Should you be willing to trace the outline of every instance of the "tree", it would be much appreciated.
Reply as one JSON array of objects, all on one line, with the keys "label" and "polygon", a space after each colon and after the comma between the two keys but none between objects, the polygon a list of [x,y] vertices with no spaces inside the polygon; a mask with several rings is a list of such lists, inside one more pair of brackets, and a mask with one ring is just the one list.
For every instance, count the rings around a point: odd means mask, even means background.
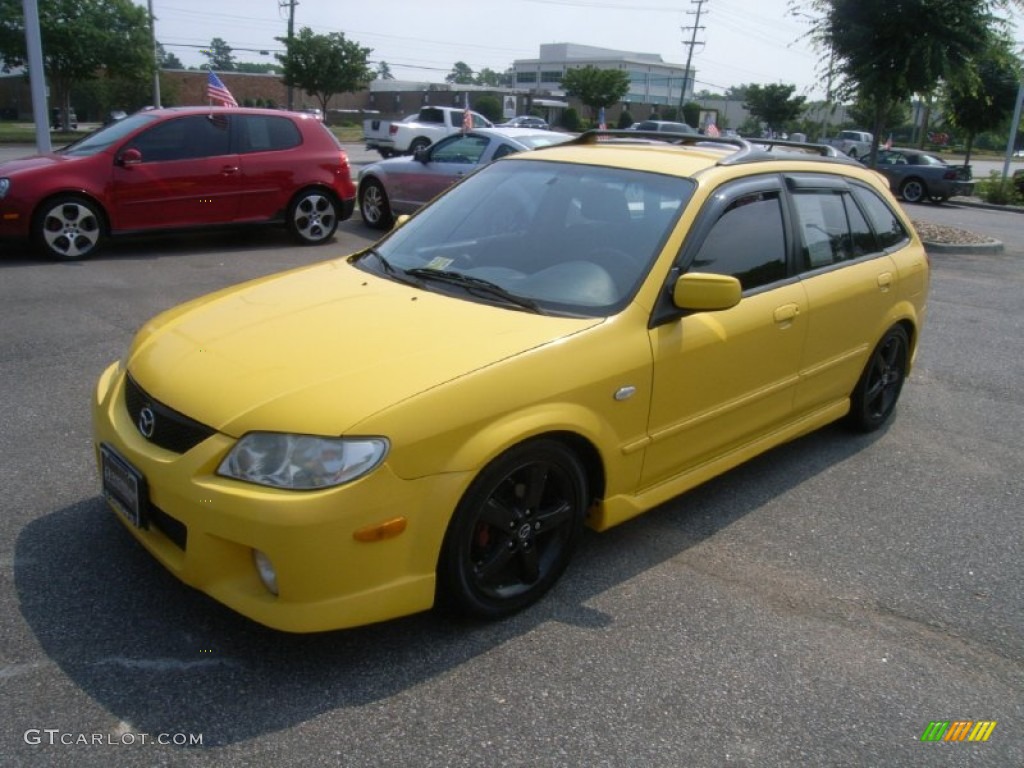
[{"label": "tree", "polygon": [[806,96],[793,96],[796,85],[770,84],[766,85],[752,84],[745,87],[745,97],[744,106],[752,116],[767,126],[772,132],[784,130],[786,125],[799,119],[805,108]]},{"label": "tree", "polygon": [[629,76],[624,70],[600,69],[589,65],[584,67],[571,68],[566,71],[562,80],[562,86],[568,94],[577,98],[591,110],[590,118],[595,119],[600,109],[609,107],[620,101],[629,90]]},{"label": "tree", "polygon": [[[94,79],[101,73],[144,79],[151,77],[156,64],[149,32],[148,13],[130,0],[48,0],[38,6],[40,30],[43,50],[43,66],[57,105],[61,107],[64,118],[64,128],[68,128],[71,89],[74,85]],[[23,8],[22,0],[0,0],[0,55],[6,67],[24,65],[27,57]]]},{"label": "tree", "polygon": [[218,37],[212,39],[208,49],[204,49],[200,52],[207,58],[209,68],[218,71],[235,71],[235,65],[231,47],[222,39]]},{"label": "tree", "polygon": [[274,74],[280,72],[280,67],[278,64],[257,62],[239,62],[235,64],[235,71],[241,73],[268,74]]},{"label": "tree", "polygon": [[497,97],[490,94],[482,94],[475,98],[473,106],[474,109],[489,120],[496,123],[502,119],[502,101]]},{"label": "tree", "polygon": [[[907,102],[901,101],[889,104],[882,115],[881,130],[877,134],[880,138],[895,129],[909,122],[910,114]],[[855,123],[855,127],[873,125],[877,112],[876,105],[868,98],[858,93],[858,98],[853,104],[846,107],[846,112],[849,118]]]},{"label": "tree", "polygon": [[380,61],[377,66],[375,74],[375,79],[386,80],[395,80],[394,76],[391,71],[390,67],[386,61]]},{"label": "tree", "polygon": [[493,70],[485,67],[477,75],[474,81],[477,85],[496,87],[503,85],[504,81],[504,75]]},{"label": "tree", "polygon": [[159,69],[184,69],[185,67],[175,54],[167,52],[162,44],[157,41],[156,48],[156,57]]},{"label": "tree", "polygon": [[454,65],[450,73],[446,76],[445,81],[451,84],[474,84],[474,78],[473,71],[466,62],[458,61]]},{"label": "tree", "polygon": [[948,84],[946,100],[946,112],[950,123],[967,134],[965,163],[969,164],[975,136],[1002,123],[1010,118],[1015,108],[1020,74],[1020,68],[1013,51],[1013,42],[1007,36],[997,35],[992,38],[990,46],[973,62],[977,83],[972,85],[973,78],[962,78]]},{"label": "tree", "polygon": [[830,71],[839,77],[837,92],[840,96],[858,93],[876,106],[872,125],[875,140],[870,159],[872,167],[877,159],[877,142],[883,126],[884,116],[891,104],[909,100],[912,95],[931,93],[940,81],[954,82],[968,71],[972,58],[982,53],[997,22],[992,11],[1022,5],[1021,0],[908,0],[896,3],[891,0],[793,0],[792,9],[808,7],[816,17],[809,34],[829,62]]},{"label": "tree", "polygon": [[286,53],[276,55],[282,65],[282,80],[286,86],[300,88],[319,101],[323,114],[327,115],[327,102],[336,93],[354,92],[366,87],[373,78],[373,73],[367,63],[367,57],[373,51],[349,40],[340,32],[318,35],[307,27],[303,27],[296,36],[289,38],[276,38],[286,46]]}]

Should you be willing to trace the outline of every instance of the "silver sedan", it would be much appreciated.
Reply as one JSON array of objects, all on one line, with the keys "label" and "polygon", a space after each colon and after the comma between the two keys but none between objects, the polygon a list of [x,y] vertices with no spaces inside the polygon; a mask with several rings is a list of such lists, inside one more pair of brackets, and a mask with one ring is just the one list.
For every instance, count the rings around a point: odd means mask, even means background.
[{"label": "silver sedan", "polygon": [[561,143],[572,138],[571,134],[529,128],[491,128],[475,130],[446,137],[409,157],[390,158],[364,167],[358,175],[358,204],[363,221],[372,228],[387,229],[391,227],[395,216],[413,212],[453,184],[482,166],[507,155]]}]

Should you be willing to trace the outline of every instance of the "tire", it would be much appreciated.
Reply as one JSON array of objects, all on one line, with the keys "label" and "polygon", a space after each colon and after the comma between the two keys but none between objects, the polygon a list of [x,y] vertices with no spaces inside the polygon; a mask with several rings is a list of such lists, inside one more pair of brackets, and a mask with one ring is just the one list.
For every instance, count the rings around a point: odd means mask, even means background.
[{"label": "tire", "polygon": [[585,471],[578,457],[558,441],[539,439],[518,445],[495,459],[477,476],[458,505],[446,533],[438,567],[438,594],[440,605],[462,614],[487,619],[503,618],[533,603],[549,590],[564,571],[581,531],[588,500]]},{"label": "tire", "polygon": [[851,409],[847,417],[847,425],[855,431],[865,433],[877,430],[889,420],[896,406],[906,375],[909,358],[909,340],[906,332],[902,326],[894,326],[889,329],[875,348],[851,396]]},{"label": "tire", "polygon": [[331,194],[315,189],[308,189],[298,193],[288,210],[287,225],[294,239],[302,245],[318,245],[327,241],[334,235],[339,222],[337,202]]},{"label": "tire", "polygon": [[913,203],[919,203],[927,197],[927,190],[924,184],[920,179],[914,178],[910,178],[903,181],[900,187],[900,195],[906,202]]},{"label": "tire", "polygon": [[949,200],[948,196],[940,195],[929,195],[929,201],[934,204],[939,205],[944,203]]},{"label": "tire", "polygon": [[432,142],[428,139],[423,137],[418,137],[411,142],[409,149],[409,154],[414,155],[419,149],[425,149],[430,146]]},{"label": "tire", "polygon": [[46,202],[35,215],[32,227],[32,238],[37,248],[50,258],[61,261],[85,260],[99,252],[106,239],[105,219],[98,205],[83,197],[72,195],[63,195]]},{"label": "tire", "polygon": [[850,158],[855,160],[858,159],[858,154],[856,148],[851,148],[848,153],[848,155]]},{"label": "tire", "polygon": [[376,179],[371,177],[364,181],[359,190],[359,204],[360,214],[365,224],[372,228],[382,230],[390,229],[393,224],[394,217],[391,211],[386,191],[381,183]]}]

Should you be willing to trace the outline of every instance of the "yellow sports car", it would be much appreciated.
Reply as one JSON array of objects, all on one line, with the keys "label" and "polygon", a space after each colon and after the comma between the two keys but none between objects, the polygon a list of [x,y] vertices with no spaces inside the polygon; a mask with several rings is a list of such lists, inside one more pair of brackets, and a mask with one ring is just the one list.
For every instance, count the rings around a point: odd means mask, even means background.
[{"label": "yellow sports car", "polygon": [[568,144],[502,159],[464,180],[363,252],[233,287],[167,311],[143,326],[125,357],[101,374],[94,400],[95,443],[104,496],[137,540],[180,579],[257,622],[294,633],[350,627],[426,610],[439,601],[463,613],[494,619],[535,602],[562,574],[583,525],[608,529],[778,444],[843,417],[856,430],[876,430],[890,418],[914,358],[926,306],[929,266],[920,240],[878,175],[846,161],[775,143],[771,151],[743,140],[609,131],[588,133]]}]

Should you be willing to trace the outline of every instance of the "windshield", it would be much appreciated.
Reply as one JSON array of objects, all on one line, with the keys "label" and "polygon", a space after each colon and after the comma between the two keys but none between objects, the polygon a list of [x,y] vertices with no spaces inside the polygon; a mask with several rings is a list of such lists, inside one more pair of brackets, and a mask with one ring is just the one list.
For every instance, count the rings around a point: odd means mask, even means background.
[{"label": "windshield", "polygon": [[[396,279],[409,271],[422,280],[426,269],[447,273],[444,280],[423,281],[425,289],[445,290],[468,300],[499,300],[480,290],[461,290],[452,273],[487,282],[545,312],[587,316],[604,316],[620,311],[636,293],[695,188],[692,180],[644,172],[577,164],[505,159],[481,170],[434,201],[375,247],[380,259],[363,259],[361,264]],[[393,268],[393,273],[381,268],[381,259]]]},{"label": "windshield", "polygon": [[102,128],[59,150],[60,154],[79,157],[94,155],[104,150],[144,125],[155,120],[157,116],[151,112],[139,112]]}]

